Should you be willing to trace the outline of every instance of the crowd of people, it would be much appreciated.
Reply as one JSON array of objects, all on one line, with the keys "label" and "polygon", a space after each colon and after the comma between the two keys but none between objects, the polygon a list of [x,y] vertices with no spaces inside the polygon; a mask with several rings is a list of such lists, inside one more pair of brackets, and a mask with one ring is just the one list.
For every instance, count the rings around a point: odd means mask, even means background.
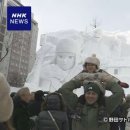
[{"label": "crowd of people", "polygon": [[[81,72],[69,81],[65,83],[56,91],[51,93],[46,91],[39,90],[34,92],[30,92],[29,88],[25,87],[21,88],[18,92],[10,94],[9,85],[6,80],[2,73],[0,76],[0,101],[1,105],[0,110],[0,130],[129,130],[130,128],[130,94],[125,95],[123,88],[127,89],[129,86],[128,84],[121,81],[100,68],[100,62],[98,58],[94,55],[90,57],[87,57],[84,63],[82,72]],[[81,87],[82,85],[84,89],[84,94],[78,97],[73,91]],[[105,96],[106,89],[112,93],[110,96]]]}]

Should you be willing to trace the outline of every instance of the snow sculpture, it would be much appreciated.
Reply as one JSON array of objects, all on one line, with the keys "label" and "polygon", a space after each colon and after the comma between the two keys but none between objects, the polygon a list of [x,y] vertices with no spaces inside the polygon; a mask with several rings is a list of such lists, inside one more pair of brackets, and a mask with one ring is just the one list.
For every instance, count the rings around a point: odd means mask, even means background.
[{"label": "snow sculpture", "polygon": [[[119,58],[123,57],[128,61],[126,58],[129,57],[130,45],[126,44],[128,42],[127,38],[123,33],[113,32],[106,32],[99,29],[96,29],[89,33],[74,31],[75,30],[60,31],[47,34],[42,37],[43,39],[42,46],[40,50],[38,51],[36,61],[32,70],[29,74],[26,80],[25,86],[29,87],[31,91],[34,91],[40,89],[47,91],[54,91],[61,87],[63,83],[67,82],[69,80],[77,74],[82,70],[82,65],[85,58],[92,55],[94,52],[101,61],[101,68],[106,69],[110,67],[110,61],[114,63]],[[121,75],[119,75],[119,80],[121,77]]]},{"label": "snow sculpture", "polygon": [[58,88],[62,86],[62,84],[68,81],[81,71],[80,66],[78,66],[79,49],[77,43],[74,41],[70,39],[61,39],[56,47],[56,50],[54,62],[51,64],[43,67],[43,69],[41,69],[40,81],[39,82],[39,87],[42,87],[40,88],[53,92],[51,91],[56,91]]},{"label": "snow sculpture", "polygon": [[44,44],[41,49],[37,52],[37,55],[36,60],[31,72],[29,73],[24,86],[25,86],[29,87],[31,91],[35,91],[39,89],[40,89],[39,86],[39,81],[41,74],[42,67],[43,69],[44,67],[45,66],[49,64],[52,64],[50,63],[54,60],[55,54],[55,46],[51,44],[47,43],[49,44]]},{"label": "snow sculpture", "polygon": [[[75,41],[75,40],[64,38],[65,39],[60,39],[56,46],[54,48],[54,45],[48,43],[43,45],[38,55],[37,60],[32,71],[28,76],[25,86],[28,86],[31,90],[32,91],[39,89],[52,92],[57,90],[58,88],[62,86],[62,84],[68,81],[76,75],[82,70],[82,65],[80,59],[80,44]],[[47,50],[47,49],[50,51],[49,53]]]}]

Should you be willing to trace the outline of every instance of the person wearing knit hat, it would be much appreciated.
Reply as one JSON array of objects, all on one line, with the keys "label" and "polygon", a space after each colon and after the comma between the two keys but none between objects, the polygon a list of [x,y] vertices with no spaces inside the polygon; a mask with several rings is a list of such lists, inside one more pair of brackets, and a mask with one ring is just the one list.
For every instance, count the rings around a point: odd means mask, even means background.
[{"label": "person wearing knit hat", "polygon": [[93,91],[99,95],[102,93],[104,94],[101,90],[99,86],[100,85],[95,82],[89,82],[86,84],[84,84],[84,89],[85,87],[84,93],[88,92],[89,91]]},{"label": "person wearing knit hat", "polygon": [[98,99],[101,94],[101,91],[99,87],[96,83],[90,82],[89,83],[84,85],[85,89],[84,91],[85,93],[85,99],[88,104],[94,104]]},{"label": "person wearing knit hat", "polygon": [[100,69],[100,61],[96,56],[96,54],[92,54],[92,56],[86,58],[84,62],[83,69],[82,73],[83,72],[88,73],[102,73],[108,76],[109,77],[113,78],[121,87],[125,88],[129,88],[129,85],[126,83],[121,81],[117,78],[105,71],[106,70]]},{"label": "person wearing knit hat", "polygon": [[[108,81],[113,80],[118,83],[121,87],[126,88],[127,88],[130,86],[126,83],[122,82],[118,79],[107,72],[101,69],[100,68],[100,61],[96,56],[94,53],[91,57],[87,57],[85,60],[83,67],[83,71],[74,77],[73,80],[78,81],[78,80],[82,83],[80,84],[84,84],[84,82],[94,81],[98,81],[102,84],[102,87],[100,87],[100,88],[103,92],[105,88],[103,86],[104,86],[103,84],[107,83]],[[84,95],[80,95],[79,98],[79,102],[82,104],[84,104]],[[84,89],[85,91],[85,88]]]},{"label": "person wearing knit hat", "polygon": [[[71,113],[76,116],[72,116],[72,130],[110,130],[110,125],[108,120],[107,121],[103,119],[108,119],[108,114],[109,115],[121,104],[124,93],[123,89],[113,80],[109,80],[105,85],[104,83],[104,87],[102,86],[105,90],[109,90],[112,94],[111,96],[107,97],[105,97],[104,92],[101,90],[100,85],[95,82],[84,82],[84,84],[79,80],[73,80],[73,79],[63,84],[63,86],[57,91],[62,94],[65,101],[70,111],[75,112],[73,113],[75,114]],[[82,86],[84,86],[84,97],[83,97],[85,102],[82,104],[78,101],[79,97],[75,94],[74,95],[74,90],[79,88]]]},{"label": "person wearing knit hat", "polygon": [[94,54],[90,57],[88,57],[86,58],[83,66],[85,70],[86,69],[88,72],[92,73],[90,72],[96,72],[97,68],[98,70],[100,66],[100,61],[96,56],[96,54]]},{"label": "person wearing knit hat", "polygon": [[10,89],[9,85],[4,76],[1,72],[0,75],[0,122],[4,122],[8,120],[11,116],[13,111],[13,102],[11,97],[10,96]]}]

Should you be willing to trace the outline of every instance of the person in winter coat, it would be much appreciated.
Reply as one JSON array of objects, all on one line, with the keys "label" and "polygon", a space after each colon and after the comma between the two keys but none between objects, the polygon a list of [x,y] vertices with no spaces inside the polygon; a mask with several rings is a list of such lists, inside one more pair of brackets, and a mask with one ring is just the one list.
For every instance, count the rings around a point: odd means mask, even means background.
[{"label": "person in winter coat", "polygon": [[96,56],[94,53],[91,57],[87,57],[85,60],[83,67],[83,69],[82,73],[85,73],[83,72],[88,73],[101,73],[105,75],[106,76],[111,76],[120,86],[124,88],[128,88],[130,86],[126,83],[122,82],[117,78],[113,76],[107,72],[102,69],[100,69],[100,61]]},{"label": "person in winter coat", "polygon": [[46,105],[44,107],[42,112],[40,112],[36,120],[36,130],[69,130],[69,126],[66,111],[65,113],[65,108],[63,100],[60,94],[53,92],[55,93],[52,93],[46,96]]},{"label": "person in winter coat", "polygon": [[17,92],[17,93],[14,99],[14,109],[12,119],[14,127],[17,130],[31,130],[31,128],[33,128],[34,123],[30,118],[29,112],[28,109],[28,104],[30,100],[30,92],[28,88],[26,87],[22,88]]},{"label": "person in winter coat", "polygon": [[13,102],[11,97],[10,96],[10,89],[9,85],[7,81],[2,73],[0,73],[0,130],[7,130],[7,125],[6,123],[10,118],[12,114],[13,110]]},{"label": "person in winter coat", "polygon": [[44,97],[45,99],[45,94],[47,94],[47,92],[43,92],[42,90],[39,90],[35,92],[34,96],[34,100],[28,103],[30,104],[28,105],[30,116],[39,116],[37,115],[41,112],[42,104],[44,104],[45,100]]},{"label": "person in winter coat", "polygon": [[[77,75],[72,79],[75,80],[80,80],[85,81],[83,80],[89,81],[93,81],[97,80],[102,83],[107,81],[108,79],[111,80],[115,80],[121,87],[125,88],[129,88],[129,85],[126,83],[122,82],[117,78],[105,71],[101,69],[100,68],[100,61],[96,56],[94,53],[91,57],[87,57],[84,62],[83,66],[83,70]],[[79,98],[79,101],[82,101],[82,94]]]},{"label": "person in winter coat", "polygon": [[[109,121],[107,117],[112,113],[117,106],[121,104],[123,96],[123,89],[113,80],[109,80],[105,83],[103,87],[102,86],[99,82],[95,81],[96,82],[82,82],[79,80],[71,80],[63,85],[58,91],[59,92],[62,94],[65,101],[68,107],[73,111],[73,110],[77,111],[78,110],[80,117],[72,119],[72,130],[109,130],[110,126]],[[83,85],[85,90],[84,99],[84,103],[80,104],[82,103],[78,102],[78,98],[76,94],[73,93],[73,90],[81,87]],[[112,94],[110,97],[106,97],[104,96],[104,92],[103,88],[112,92]],[[100,88],[102,87],[103,89]]]}]

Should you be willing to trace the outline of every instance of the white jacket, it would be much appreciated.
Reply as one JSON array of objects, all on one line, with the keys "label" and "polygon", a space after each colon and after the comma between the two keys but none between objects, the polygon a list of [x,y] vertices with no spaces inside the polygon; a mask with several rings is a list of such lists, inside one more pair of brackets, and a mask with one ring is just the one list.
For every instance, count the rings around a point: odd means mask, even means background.
[{"label": "white jacket", "polygon": [[2,122],[6,121],[11,117],[13,109],[13,102],[11,97],[10,96],[10,89],[9,85],[4,76],[1,72],[0,75],[0,122]]}]

